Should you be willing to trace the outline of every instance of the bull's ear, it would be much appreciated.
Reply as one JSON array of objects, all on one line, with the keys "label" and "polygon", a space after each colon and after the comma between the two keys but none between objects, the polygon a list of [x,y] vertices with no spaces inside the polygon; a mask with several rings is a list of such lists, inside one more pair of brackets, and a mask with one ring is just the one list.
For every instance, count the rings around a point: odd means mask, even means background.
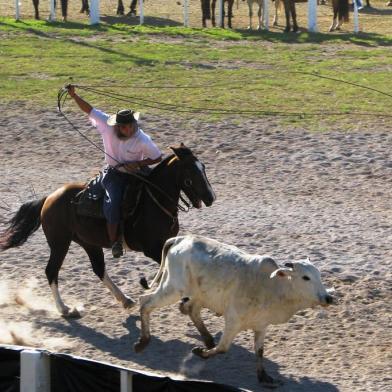
[{"label": "bull's ear", "polygon": [[276,277],[283,278],[289,278],[292,271],[292,269],[290,268],[280,268],[271,273],[270,278],[272,279]]}]

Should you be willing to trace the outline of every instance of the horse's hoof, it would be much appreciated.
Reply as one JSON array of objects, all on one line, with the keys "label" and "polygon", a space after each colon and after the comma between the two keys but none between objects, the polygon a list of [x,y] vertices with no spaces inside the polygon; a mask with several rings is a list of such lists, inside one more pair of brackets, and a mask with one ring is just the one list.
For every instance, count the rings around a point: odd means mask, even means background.
[{"label": "horse's hoof", "polygon": [[151,338],[140,338],[138,342],[134,344],[134,350],[137,354],[138,353],[142,352],[149,343],[150,339]]},{"label": "horse's hoof", "polygon": [[200,357],[200,358],[207,359],[207,356],[205,355],[206,351],[203,347],[195,347],[192,349],[192,353]]},{"label": "horse's hoof", "polygon": [[273,26],[278,26],[278,22],[274,21],[276,22],[273,22]]},{"label": "horse's hoof", "polygon": [[130,298],[128,297],[124,297],[126,298],[122,303],[124,309],[132,309],[136,304],[137,303]]}]

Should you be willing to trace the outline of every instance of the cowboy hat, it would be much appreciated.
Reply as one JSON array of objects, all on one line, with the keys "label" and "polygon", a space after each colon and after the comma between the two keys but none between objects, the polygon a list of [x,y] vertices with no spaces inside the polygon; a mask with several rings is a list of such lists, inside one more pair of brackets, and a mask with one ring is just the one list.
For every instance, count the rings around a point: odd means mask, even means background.
[{"label": "cowboy hat", "polygon": [[114,115],[112,115],[108,118],[107,123],[109,126],[122,125],[130,124],[134,122],[139,120],[140,114],[139,112],[135,112],[131,110],[127,109],[122,109],[124,110],[120,110]]}]

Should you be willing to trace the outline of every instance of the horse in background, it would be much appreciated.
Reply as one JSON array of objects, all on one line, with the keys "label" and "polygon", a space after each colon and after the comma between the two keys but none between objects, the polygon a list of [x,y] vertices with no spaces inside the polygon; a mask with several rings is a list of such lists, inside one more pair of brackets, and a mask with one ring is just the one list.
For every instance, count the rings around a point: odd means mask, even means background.
[{"label": "horse in background", "polygon": [[[207,27],[206,20],[211,20],[212,27],[216,26],[215,14],[216,4],[217,0],[201,0],[202,18],[202,26]],[[232,29],[232,22],[231,22],[233,15],[232,11],[234,3],[234,0],[223,0],[223,10],[222,19],[220,27],[224,28],[225,24],[224,20],[226,15],[225,8],[225,3],[227,3],[227,9],[228,27]]]},{"label": "horse in background", "polygon": [[[130,10],[127,14],[127,16],[136,16],[136,12],[137,0],[131,0],[130,6]],[[88,16],[90,11],[88,0],[82,0],[82,7],[80,11],[80,13],[86,13]],[[125,15],[125,8],[122,0],[118,0],[118,3],[116,13],[118,15]]]},{"label": "horse in background", "polygon": [[265,27],[265,16],[263,4],[263,0],[244,0],[242,1],[247,1],[249,12],[249,24],[248,29],[252,30],[253,6],[256,3],[258,6],[258,19],[259,23],[258,24],[257,29],[260,30],[264,27]]},{"label": "horse in background", "polygon": [[[275,13],[273,25],[276,26],[278,25],[278,10],[281,5],[281,1],[283,1],[284,8],[286,17],[286,27],[284,30],[286,34],[291,30],[290,17],[293,21],[292,31],[298,32],[297,15],[295,8],[295,3],[304,3],[308,0],[275,0]],[[332,0],[333,16],[333,20],[329,31],[339,30],[343,22],[348,22],[349,18],[349,9],[348,0]]]},{"label": "horse in background", "polygon": [[[67,21],[68,0],[60,0],[62,13],[63,21]],[[81,7],[80,13],[85,13],[89,16],[90,9],[88,0],[81,0],[82,4],[82,9]],[[118,0],[117,11],[117,15],[125,15],[125,10],[123,0]],[[35,14],[35,19],[38,20],[40,19],[39,10],[39,0],[32,0]],[[137,0],[131,0],[130,11],[127,15],[136,15],[136,10]],[[56,6],[56,0],[55,2],[55,8]]]},{"label": "horse in background", "polygon": [[[61,4],[61,8],[63,21],[67,21],[67,20],[68,0],[60,0]],[[39,10],[39,0],[32,0],[34,9],[35,16],[34,16],[36,20],[39,20],[40,19]],[[55,0],[54,5],[56,8],[56,2]]]}]

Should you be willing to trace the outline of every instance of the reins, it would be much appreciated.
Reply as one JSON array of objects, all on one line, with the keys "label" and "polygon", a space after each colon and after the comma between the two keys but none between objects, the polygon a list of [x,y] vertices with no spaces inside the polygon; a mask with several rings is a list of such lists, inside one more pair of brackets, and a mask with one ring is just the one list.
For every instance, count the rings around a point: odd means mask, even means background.
[{"label": "reins", "polygon": [[[165,214],[168,214],[174,221],[178,215],[178,211],[187,212],[191,209],[191,205],[188,203],[180,193],[179,198],[185,207],[181,205],[171,197],[168,193],[161,189],[161,188],[144,177],[128,170],[126,167],[115,158],[106,152],[102,148],[89,138],[80,131],[65,114],[62,109],[64,105],[68,95],[68,90],[64,87],[59,90],[57,97],[57,107],[59,112],[74,130],[86,140],[96,148],[102,152],[114,161],[118,163],[115,168],[123,166],[126,171],[127,169],[127,174],[132,176],[138,179],[146,184],[147,191],[152,199]],[[156,198],[152,196],[152,193],[149,187],[150,186],[156,190],[164,196],[175,206],[176,210],[174,214],[170,213],[162,204],[158,202]],[[181,187],[180,190],[181,193]]]}]

